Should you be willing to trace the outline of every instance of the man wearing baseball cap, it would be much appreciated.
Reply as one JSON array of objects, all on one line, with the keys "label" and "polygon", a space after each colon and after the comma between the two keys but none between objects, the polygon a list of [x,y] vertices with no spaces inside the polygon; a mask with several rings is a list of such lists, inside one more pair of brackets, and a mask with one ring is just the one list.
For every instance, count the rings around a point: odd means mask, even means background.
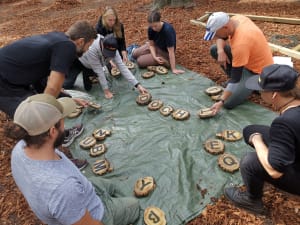
[{"label": "man wearing baseball cap", "polygon": [[231,109],[244,102],[248,97],[252,91],[245,88],[245,81],[252,76],[256,76],[261,73],[262,69],[266,66],[273,64],[272,54],[265,37],[260,29],[248,18],[242,15],[234,16],[230,18],[229,15],[223,12],[216,12],[211,14],[207,22],[206,28],[206,32],[204,36],[205,41],[216,40],[216,44],[211,47],[210,52],[212,56],[220,65],[229,78],[227,82],[226,87],[219,101],[211,107],[215,115],[223,106],[228,109]]},{"label": "man wearing baseball cap", "polygon": [[[111,70],[111,64],[112,64],[119,69],[121,73],[127,80],[133,86],[138,89],[141,94],[147,93],[148,92],[139,82],[134,76],[124,63],[118,51],[118,44],[117,40],[114,36],[114,34],[110,34],[104,37],[98,34],[97,37],[90,47],[87,52],[84,53],[82,57],[80,57],[76,64],[73,65],[73,73],[69,73],[64,84],[64,88],[73,88],[73,86],[79,73],[82,71],[83,73],[83,79],[87,78],[85,74],[89,75],[91,74],[95,74],[97,75],[105,96],[105,98],[109,99],[113,98],[113,93],[109,89],[108,82],[104,72],[103,68]],[[88,87],[87,90],[88,90],[92,87]]]},{"label": "man wearing baseball cap", "polygon": [[260,91],[262,99],[267,103],[273,106],[275,110],[279,112],[279,116],[273,120],[271,126],[259,125],[250,125],[244,128],[243,133],[244,139],[246,143],[256,150],[253,152],[247,152],[240,162],[240,169],[243,180],[246,187],[246,191],[242,191],[237,187],[229,187],[224,189],[224,195],[237,206],[259,214],[265,213],[262,200],[264,183],[267,182],[278,188],[293,194],[300,195],[300,119],[300,82],[299,73],[291,67],[287,65],[282,65],[274,64],[264,68],[260,76],[253,76],[246,81],[246,87],[252,90]]},{"label": "man wearing baseball cap", "polygon": [[[11,161],[12,175],[18,187],[24,196],[32,210],[43,223],[51,225],[67,225],[71,224],[84,225],[111,225],[115,224],[126,225],[135,221],[139,215],[139,204],[137,199],[130,197],[111,197],[117,190],[112,191],[112,187],[108,180],[102,180],[103,186],[95,188],[92,184],[64,154],[56,148],[64,141],[64,123],[63,118],[75,110],[76,106],[75,102],[70,98],[63,98],[57,99],[51,95],[47,94],[38,94],[27,98],[17,107],[14,117],[15,130],[20,140],[13,149]],[[102,179],[97,177],[97,182]]]}]

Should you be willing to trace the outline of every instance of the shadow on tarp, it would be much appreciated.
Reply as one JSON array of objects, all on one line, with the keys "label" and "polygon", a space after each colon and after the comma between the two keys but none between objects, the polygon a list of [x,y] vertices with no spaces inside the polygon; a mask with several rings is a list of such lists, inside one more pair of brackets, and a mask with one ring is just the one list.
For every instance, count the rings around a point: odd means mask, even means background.
[{"label": "shadow on tarp", "polygon": [[[215,118],[205,119],[199,119],[196,112],[201,108],[212,106],[212,100],[203,92],[207,88],[216,84],[212,81],[187,69],[185,75],[158,75],[149,79],[144,79],[140,76],[146,70],[140,70],[136,68],[133,72],[142,85],[148,89],[152,95],[153,99],[159,99],[175,108],[182,108],[190,112],[190,118],[185,121],[176,121],[171,116],[165,117],[157,111],[149,111],[146,106],[138,106],[135,101],[138,94],[124,78],[112,78],[111,87],[116,96],[111,100],[106,100],[100,86],[96,84],[88,94],[83,91],[81,77],[76,81],[77,88],[70,91],[73,96],[82,97],[102,104],[102,109],[98,112],[93,112],[86,109],[80,117],[73,119],[65,119],[66,126],[81,122],[85,124],[85,131],[71,146],[74,157],[87,158],[90,164],[83,172],[85,176],[92,180],[97,186],[101,186],[102,179],[111,182],[118,189],[117,196],[133,196],[133,187],[138,178],[146,176],[153,176],[157,184],[156,189],[148,197],[140,198],[141,214],[139,221],[135,224],[143,225],[143,211],[149,206],[155,206],[161,208],[166,214],[167,223],[173,225],[185,224],[190,220],[199,215],[206,205],[212,203],[212,198],[220,196],[225,185],[231,182],[237,184],[243,183],[239,172],[232,174],[222,171],[219,167],[217,162],[218,156],[211,155],[203,149],[203,142],[209,138],[214,138],[216,133],[226,129],[234,129],[242,132],[244,126],[255,123],[268,125],[276,115],[272,112],[249,101],[233,110],[222,110]],[[112,135],[103,141],[109,150],[104,155],[95,158],[89,157],[89,151],[79,148],[79,142],[86,136],[90,136],[94,130],[100,128],[112,130]],[[91,166],[96,160],[105,157],[113,164],[114,171],[101,176],[95,176],[92,171]],[[225,142],[225,152],[233,154],[240,159],[246,151],[253,151],[241,140],[236,142]]]}]

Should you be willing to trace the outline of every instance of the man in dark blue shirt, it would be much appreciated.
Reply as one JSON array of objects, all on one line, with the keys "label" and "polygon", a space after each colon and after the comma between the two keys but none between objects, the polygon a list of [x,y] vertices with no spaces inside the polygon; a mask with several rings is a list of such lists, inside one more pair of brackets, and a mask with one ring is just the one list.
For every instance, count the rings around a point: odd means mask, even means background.
[{"label": "man in dark blue shirt", "polygon": [[[76,57],[81,56],[89,47],[96,36],[96,31],[87,21],[78,21],[70,27],[66,33],[58,32],[52,32],[47,34],[31,36],[12,43],[0,49],[0,109],[6,113],[12,118],[15,111],[20,102],[21,102],[29,96],[38,93],[46,93],[57,97],[60,95],[65,76]],[[80,103],[84,103],[77,100]]]},{"label": "man in dark blue shirt", "polygon": [[172,25],[166,22],[161,21],[161,14],[157,11],[152,11],[148,17],[149,28],[148,29],[148,36],[149,42],[142,46],[133,50],[132,55],[136,60],[139,67],[145,67],[150,66],[163,65],[170,68],[174,74],[179,74],[184,73],[184,71],[176,68],[175,52],[176,48],[176,33]]}]

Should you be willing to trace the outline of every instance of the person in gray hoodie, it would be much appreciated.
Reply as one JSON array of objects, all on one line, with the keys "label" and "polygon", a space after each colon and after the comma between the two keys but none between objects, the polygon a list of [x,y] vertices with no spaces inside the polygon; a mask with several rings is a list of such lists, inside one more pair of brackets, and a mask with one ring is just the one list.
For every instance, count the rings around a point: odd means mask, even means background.
[{"label": "person in gray hoodie", "polygon": [[124,63],[118,51],[118,43],[116,39],[112,33],[104,37],[98,34],[97,37],[90,47],[88,51],[82,55],[77,62],[73,64],[73,67],[71,71],[68,75],[66,80],[64,84],[64,88],[72,88],[76,80],[77,76],[81,72],[83,72],[84,86],[87,91],[92,87],[89,83],[88,76],[92,73],[96,74],[99,80],[101,86],[104,92],[105,98],[109,99],[113,97],[113,93],[109,89],[107,80],[105,75],[104,68],[108,60],[113,61],[115,66],[119,69],[121,73],[134,87],[138,89],[141,94],[147,93],[148,92],[138,81]]}]

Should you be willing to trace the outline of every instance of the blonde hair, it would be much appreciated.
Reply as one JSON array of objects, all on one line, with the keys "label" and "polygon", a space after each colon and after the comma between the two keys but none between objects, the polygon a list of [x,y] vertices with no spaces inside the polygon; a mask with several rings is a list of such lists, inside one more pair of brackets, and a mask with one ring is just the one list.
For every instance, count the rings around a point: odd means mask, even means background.
[{"label": "blonde hair", "polygon": [[108,7],[110,6],[106,7],[104,13],[102,15],[102,23],[106,29],[110,29],[109,28],[106,22],[106,18],[110,15],[111,15],[115,16],[116,20],[114,25],[112,29],[114,34],[117,38],[122,38],[123,36],[121,29],[121,24],[118,18],[118,16],[116,10],[112,7]]}]

